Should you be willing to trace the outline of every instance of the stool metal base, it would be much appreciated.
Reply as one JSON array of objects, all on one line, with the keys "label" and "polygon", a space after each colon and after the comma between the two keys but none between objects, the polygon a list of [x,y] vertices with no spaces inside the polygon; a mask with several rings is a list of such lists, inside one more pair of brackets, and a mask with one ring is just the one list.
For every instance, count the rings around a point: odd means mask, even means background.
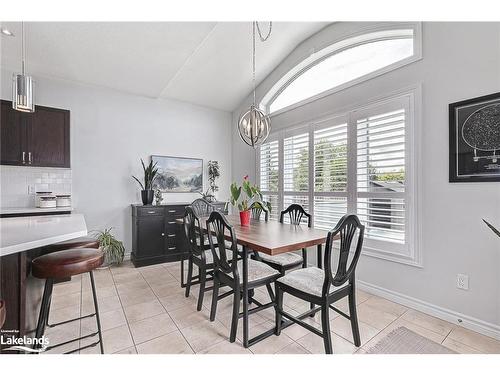
[{"label": "stool metal base", "polygon": [[[45,351],[48,351],[55,348],[71,343],[98,335],[98,340],[83,347],[66,352],[63,354],[70,354],[87,348],[96,346],[99,343],[101,354],[104,354],[101,326],[100,322],[97,298],[94,279],[92,270],[89,272],[90,278],[95,312],[82,317],[80,317],[52,324],[48,324],[49,313],[54,281],[54,279],[47,279],[45,285],[36,332],[35,338],[39,339],[44,335],[46,327],[54,327],[95,316],[97,325],[97,331],[84,336],[72,339],[68,341],[47,347]],[[40,349],[42,346],[34,344],[33,349]]]}]

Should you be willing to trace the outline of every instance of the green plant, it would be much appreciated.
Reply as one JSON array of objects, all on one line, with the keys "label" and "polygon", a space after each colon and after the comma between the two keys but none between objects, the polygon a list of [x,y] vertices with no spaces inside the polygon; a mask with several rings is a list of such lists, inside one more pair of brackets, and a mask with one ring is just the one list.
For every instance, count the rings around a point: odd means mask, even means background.
[{"label": "green plant", "polygon": [[[240,211],[246,211],[250,209],[252,205],[259,204],[266,209],[271,210],[271,206],[270,202],[265,202],[259,188],[255,185],[251,185],[248,179],[248,175],[243,178],[243,182],[241,186],[238,186],[234,181],[230,187],[230,191],[231,195],[230,202],[233,206],[237,206]],[[242,191],[246,194],[245,199],[241,196]]]},{"label": "green plant", "polygon": [[152,189],[152,185],[157,175],[158,171],[157,166],[156,168],[157,163],[153,164],[153,160],[152,159],[147,167],[146,167],[141,157],[141,163],[143,168],[144,174],[144,185],[137,177],[133,176],[132,176],[139,184],[140,185],[142,190],[150,190]]},{"label": "green plant", "polygon": [[120,263],[123,261],[125,250],[123,243],[115,238],[111,232],[113,228],[108,228],[101,231],[95,231],[94,237],[99,240],[100,246],[103,250],[105,254],[105,264]]},{"label": "green plant", "polygon": [[497,229],[491,224],[484,219],[482,219],[485,224],[499,237],[500,237],[500,231]]},{"label": "green plant", "polygon": [[220,188],[216,185],[216,181],[220,176],[220,168],[218,162],[219,161],[214,161],[210,160],[208,163],[208,177],[209,181],[210,189],[213,193],[217,192]]}]

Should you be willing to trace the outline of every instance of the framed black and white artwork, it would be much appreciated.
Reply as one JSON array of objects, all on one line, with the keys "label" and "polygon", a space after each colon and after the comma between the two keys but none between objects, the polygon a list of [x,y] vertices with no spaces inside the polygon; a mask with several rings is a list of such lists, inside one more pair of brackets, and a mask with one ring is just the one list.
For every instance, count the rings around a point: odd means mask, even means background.
[{"label": "framed black and white artwork", "polygon": [[489,95],[454,103],[449,105],[449,142],[450,146],[449,155],[449,182],[467,182],[500,181],[500,92]]},{"label": "framed black and white artwork", "polygon": [[158,189],[163,192],[170,193],[193,193],[202,192],[203,188],[203,159],[179,157],[163,156],[151,155],[153,163],[157,163],[158,170],[158,174],[153,183],[153,189]]}]

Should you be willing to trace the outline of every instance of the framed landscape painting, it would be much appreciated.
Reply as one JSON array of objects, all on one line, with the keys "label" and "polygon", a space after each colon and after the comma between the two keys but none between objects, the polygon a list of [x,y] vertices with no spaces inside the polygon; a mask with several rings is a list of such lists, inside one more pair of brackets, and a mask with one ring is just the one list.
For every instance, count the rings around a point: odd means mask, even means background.
[{"label": "framed landscape painting", "polygon": [[449,182],[467,182],[500,181],[500,92],[489,95],[450,104],[449,109],[450,148],[449,153]]},{"label": "framed landscape painting", "polygon": [[153,163],[157,163],[158,170],[158,174],[153,184],[153,189],[157,189],[167,193],[193,193],[202,192],[203,188],[203,160],[201,159],[179,157],[161,156],[155,155],[151,156]]}]

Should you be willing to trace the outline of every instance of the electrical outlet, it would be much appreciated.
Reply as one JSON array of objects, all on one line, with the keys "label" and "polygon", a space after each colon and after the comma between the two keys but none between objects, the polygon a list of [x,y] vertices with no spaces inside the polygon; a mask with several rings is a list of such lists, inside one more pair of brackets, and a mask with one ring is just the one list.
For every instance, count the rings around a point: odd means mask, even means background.
[{"label": "electrical outlet", "polygon": [[458,274],[457,277],[457,288],[459,289],[468,290],[469,288],[469,276],[464,274]]}]

